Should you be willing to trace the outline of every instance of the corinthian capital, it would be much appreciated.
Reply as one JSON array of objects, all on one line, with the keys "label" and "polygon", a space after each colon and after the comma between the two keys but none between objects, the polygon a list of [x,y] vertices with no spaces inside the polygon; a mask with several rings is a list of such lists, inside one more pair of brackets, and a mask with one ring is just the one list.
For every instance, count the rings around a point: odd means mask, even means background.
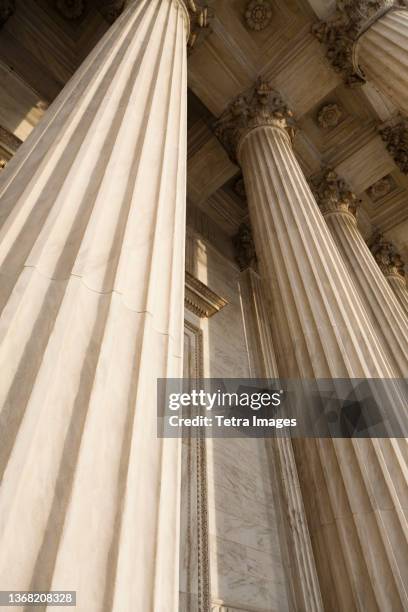
[{"label": "corinthian capital", "polygon": [[368,243],[368,245],[378,264],[385,276],[397,276],[404,280],[405,278],[404,262],[394,246],[391,242],[387,241],[381,233],[375,233]]},{"label": "corinthian capital", "polygon": [[263,126],[274,126],[287,131],[292,138],[294,131],[294,123],[291,112],[283,101],[280,95],[273,89],[269,83],[259,80],[251,90],[237,97],[227,108],[215,125],[215,133],[233,159],[236,159],[239,145],[245,135],[255,128]]},{"label": "corinthian capital", "polygon": [[311,179],[311,188],[321,212],[325,215],[332,213],[345,213],[351,215],[355,218],[357,210],[357,197],[349,188],[344,180],[339,177],[336,172],[330,169],[325,169],[322,174]]},{"label": "corinthian capital", "polygon": [[7,21],[10,16],[14,13],[15,9],[15,0],[0,0],[0,27]]},{"label": "corinthian capital", "polygon": [[243,271],[251,267],[256,267],[257,258],[251,228],[248,224],[244,223],[240,225],[237,235],[233,239],[233,243],[235,250],[235,258],[241,269]]},{"label": "corinthian capital", "polygon": [[[190,51],[209,31],[209,27],[210,19],[212,15],[204,0],[174,0],[180,4],[188,17],[190,32],[188,42],[188,47]],[[107,21],[112,24],[119,16],[123,11],[126,4],[126,0],[98,0],[98,10]],[[73,7],[78,0],[56,0]]]},{"label": "corinthian capital", "polygon": [[327,22],[322,21],[312,26],[312,31],[319,41],[327,47],[327,57],[337,72],[343,72],[349,85],[363,84],[365,81],[363,72],[356,63],[354,55],[354,45],[360,35],[389,10],[394,7],[407,7],[407,0],[338,0],[336,13],[333,19]]},{"label": "corinthian capital", "polygon": [[198,42],[202,40],[209,31],[210,20],[212,16],[208,7],[202,0],[182,0],[187,8],[190,20],[190,34],[188,44],[189,50],[196,46]]},{"label": "corinthian capital", "polygon": [[122,12],[124,8],[125,4],[125,0],[98,0],[98,9],[101,14],[108,22],[112,24],[119,16]]},{"label": "corinthian capital", "polygon": [[408,174],[408,121],[405,117],[400,117],[390,123],[380,128],[380,134],[386,145],[387,149],[394,159],[401,172]]}]

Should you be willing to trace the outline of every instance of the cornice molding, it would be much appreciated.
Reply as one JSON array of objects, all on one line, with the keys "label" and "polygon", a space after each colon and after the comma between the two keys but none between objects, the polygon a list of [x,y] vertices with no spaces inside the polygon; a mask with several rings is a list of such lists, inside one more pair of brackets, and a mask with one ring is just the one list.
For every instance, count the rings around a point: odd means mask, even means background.
[{"label": "cornice molding", "polygon": [[330,169],[324,169],[322,173],[310,179],[310,184],[313,194],[322,213],[325,216],[332,214],[346,214],[356,221],[357,205],[358,201],[356,195],[350,189],[344,180],[340,178],[334,170]]},{"label": "cornice molding", "polygon": [[344,74],[347,84],[352,86],[365,84],[365,76],[358,63],[355,51],[355,45],[361,35],[374,23],[389,11],[395,8],[408,8],[407,0],[338,0],[335,16],[330,21],[321,21],[313,25],[312,32],[320,42],[326,46],[327,50],[326,56],[336,71]]},{"label": "cornice molding", "polygon": [[284,102],[279,93],[274,90],[270,83],[259,79],[255,85],[248,91],[238,96],[227,108],[215,124],[214,128],[215,134],[223,145],[233,161],[239,160],[239,149],[246,136],[254,129],[267,126],[283,130],[292,140],[295,132],[295,127],[292,113]]},{"label": "cornice molding", "polygon": [[203,283],[188,272],[186,272],[185,279],[185,307],[200,318],[209,318],[216,314],[228,304],[226,300],[218,295]]},{"label": "cornice molding", "polygon": [[15,11],[15,0],[0,0],[0,27],[5,24],[8,19]]}]

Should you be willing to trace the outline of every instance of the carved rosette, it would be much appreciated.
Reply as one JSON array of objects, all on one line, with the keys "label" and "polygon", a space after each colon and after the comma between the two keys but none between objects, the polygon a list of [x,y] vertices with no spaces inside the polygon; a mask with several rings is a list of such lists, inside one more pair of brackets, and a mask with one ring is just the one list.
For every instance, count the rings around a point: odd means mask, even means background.
[{"label": "carved rosette", "polygon": [[354,46],[359,37],[376,21],[392,8],[404,7],[408,6],[406,0],[338,0],[336,13],[333,19],[327,22],[322,21],[313,25],[312,31],[319,41],[326,46],[327,50],[326,54],[336,71],[344,73],[347,82],[350,86],[364,84],[365,80],[363,71],[356,63],[354,55]]},{"label": "carved rosette", "polygon": [[386,145],[387,149],[394,159],[401,172],[408,174],[408,121],[406,118],[402,117],[395,123],[380,128],[380,134]]},{"label": "carved rosette", "polygon": [[375,202],[389,194],[392,189],[392,184],[390,176],[386,176],[381,179],[372,185],[368,191],[370,198]]},{"label": "carved rosette", "polygon": [[343,112],[339,105],[335,103],[324,105],[320,110],[317,116],[317,121],[319,126],[324,129],[328,129],[333,128],[338,126],[343,116]]},{"label": "carved rosette", "polygon": [[253,129],[264,126],[271,126],[284,130],[293,138],[295,130],[293,115],[278,93],[267,82],[259,80],[251,90],[237,97],[227,108],[215,124],[215,134],[235,162],[239,157],[239,146],[245,136]]},{"label": "carved rosette", "polygon": [[245,12],[245,20],[248,28],[255,31],[260,31],[266,28],[271,22],[273,11],[269,0],[251,0],[247,5]]},{"label": "carved rosette", "polygon": [[15,9],[15,0],[0,0],[0,27],[7,21],[10,16],[14,13]]},{"label": "carved rosette", "polygon": [[65,18],[70,20],[74,20],[80,18],[83,14],[85,10],[85,0],[55,0],[55,4],[56,8],[61,15]]},{"label": "carved rosette", "polygon": [[330,169],[325,169],[322,174],[311,179],[311,188],[321,212],[325,215],[336,213],[343,213],[351,215],[355,221],[357,210],[357,197],[349,188],[344,180],[340,178],[334,170]]},{"label": "carved rosette", "polygon": [[404,263],[400,255],[393,244],[385,239],[381,233],[375,233],[368,245],[374,257],[385,276],[397,276],[401,278],[401,280],[405,280],[405,276]]},{"label": "carved rosette", "polygon": [[233,243],[235,250],[235,258],[242,272],[243,271],[251,267],[256,269],[257,258],[251,228],[248,224],[244,223],[240,225],[237,235],[233,239]]}]

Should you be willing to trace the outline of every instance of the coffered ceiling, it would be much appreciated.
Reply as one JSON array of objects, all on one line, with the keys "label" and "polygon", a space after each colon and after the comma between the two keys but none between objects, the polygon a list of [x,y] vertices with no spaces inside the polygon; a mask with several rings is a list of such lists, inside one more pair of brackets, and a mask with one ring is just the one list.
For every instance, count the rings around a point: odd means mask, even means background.
[{"label": "coffered ceiling", "polygon": [[[332,166],[350,185],[361,199],[360,223],[366,234],[374,227],[386,232],[408,258],[408,177],[399,170],[379,134],[378,127],[396,113],[392,104],[368,84],[353,89],[345,85],[341,74],[336,73],[325,57],[325,50],[310,31],[318,13],[322,17],[333,12],[334,0],[266,0],[251,3],[247,0],[208,0],[213,17],[209,34],[189,57],[188,192],[189,206],[197,208],[210,217],[226,235],[232,236],[248,214],[239,169],[228,157],[212,131],[214,121],[235,97],[253,85],[259,75],[271,81],[293,111],[298,127],[294,149],[305,173],[309,178],[324,165]],[[0,126],[23,140],[67,81],[110,25],[100,11],[105,0],[84,0],[80,15],[69,20],[56,6],[56,0],[16,0],[16,11],[0,31]]]}]

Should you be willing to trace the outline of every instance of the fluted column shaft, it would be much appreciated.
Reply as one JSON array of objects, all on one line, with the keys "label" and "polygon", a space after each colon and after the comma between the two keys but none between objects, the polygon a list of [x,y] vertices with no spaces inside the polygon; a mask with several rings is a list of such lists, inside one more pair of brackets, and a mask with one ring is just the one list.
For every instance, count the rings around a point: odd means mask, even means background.
[{"label": "fluted column shaft", "polygon": [[387,280],[391,287],[399,303],[408,318],[408,291],[406,279],[398,274],[391,274],[386,276]]},{"label": "fluted column shaft", "polygon": [[[358,229],[355,214],[349,210],[340,195],[340,200],[333,201],[331,206],[326,206],[324,200],[321,203],[321,209],[328,226],[366,309],[383,348],[387,353],[388,358],[396,377],[408,377],[408,320],[400,305]],[[323,177],[322,182],[327,182]],[[337,197],[334,193],[333,200]],[[317,200],[320,205],[319,196]]]},{"label": "fluted column shaft", "polygon": [[[257,248],[269,278],[269,285],[282,296],[288,325],[288,336],[292,341],[288,358],[287,375],[306,377],[349,377],[392,376],[393,372],[383,352],[358,295],[295,158],[289,138],[285,130],[276,125],[259,127],[249,132],[240,147],[240,157],[248,195],[251,216]],[[291,347],[296,347],[293,355]],[[359,328],[356,332],[356,320]]]},{"label": "fluted column shaft", "polygon": [[408,114],[408,10],[391,10],[373,23],[359,38],[354,48],[355,64],[361,67],[367,79],[376,85],[378,89],[390,97],[400,110]]},{"label": "fluted column shaft", "polygon": [[[289,138],[282,128],[270,126],[253,128],[241,142],[240,156],[248,197],[257,250],[268,275],[283,352],[278,359],[281,375],[300,378],[393,377],[393,372],[352,282],[294,156]],[[345,611],[366,609],[391,612],[404,610],[408,603],[405,587],[406,571],[401,572],[401,562],[408,563],[406,453],[405,442],[372,440],[322,440],[294,440],[295,455],[309,523],[325,608]]]},{"label": "fluted column shaft", "polygon": [[[235,146],[244,177],[256,247],[268,285],[274,312],[274,330],[279,339],[277,357],[280,376],[290,378],[393,378],[393,371],[307,183],[293,153],[290,136],[291,115],[277,93],[264,83],[259,83],[252,91],[239,97],[225,112],[217,124],[217,134],[228,148]],[[325,609],[346,612],[360,610],[402,612],[408,607],[406,587],[408,580],[408,525],[407,448],[404,440],[307,439],[294,441],[295,455]],[[403,411],[404,402],[396,394],[394,403]]]},{"label": "fluted column shaft", "polygon": [[0,358],[1,362],[0,401],[1,448],[0,453],[0,583],[4,589],[77,589],[78,612],[141,610],[161,612],[178,610],[179,491],[179,442],[156,439],[156,380],[160,377],[180,377],[182,370],[186,155],[186,39],[188,35],[188,12],[179,0],[144,0],[132,2],[56,100],[46,116],[1,175],[0,242]]}]

